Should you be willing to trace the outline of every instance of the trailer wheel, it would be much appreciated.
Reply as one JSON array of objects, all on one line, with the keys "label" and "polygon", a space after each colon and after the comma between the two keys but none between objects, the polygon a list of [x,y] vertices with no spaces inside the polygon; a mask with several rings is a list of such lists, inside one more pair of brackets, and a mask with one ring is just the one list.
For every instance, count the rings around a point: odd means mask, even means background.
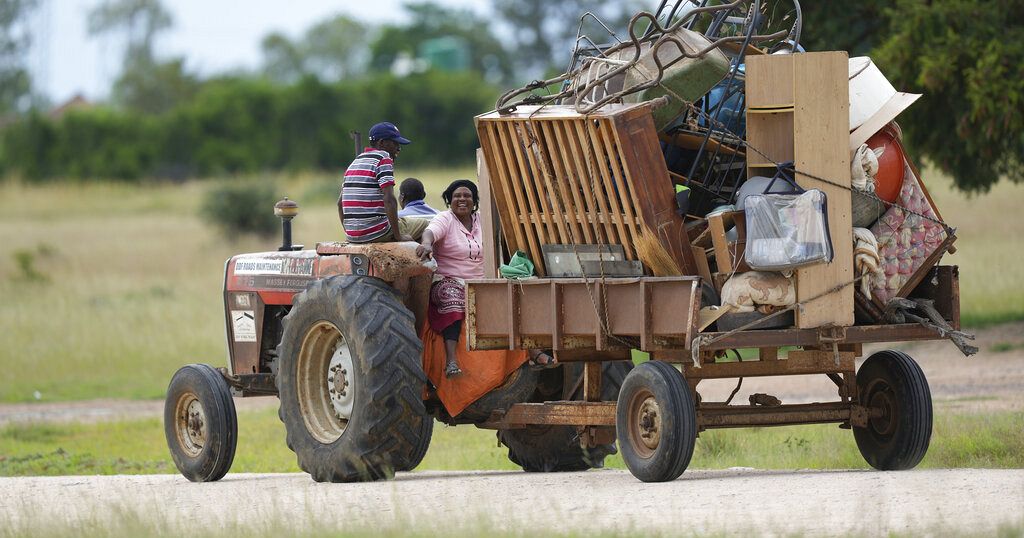
[{"label": "trailer wheel", "polygon": [[231,467],[237,444],[237,423],[235,407],[228,385],[220,373],[210,366],[203,364],[192,364],[180,368],[171,379],[166,395],[164,413],[164,427],[166,440],[174,463],[183,476],[194,482],[207,482],[220,480]]},{"label": "trailer wheel", "polygon": [[638,366],[626,377],[617,401],[616,418],[617,435],[620,451],[627,466],[634,476],[643,482],[661,482],[674,480],[679,477],[689,464],[696,443],[697,425],[695,406],[688,387],[681,373],[670,364],[658,361],[649,361]]},{"label": "trailer wheel", "polygon": [[923,371],[911,357],[899,351],[885,350],[871,355],[861,366],[856,376],[860,402],[870,410],[881,409],[881,416],[868,419],[867,427],[854,427],[853,431],[859,450],[867,462],[873,467],[880,470],[904,470],[913,468],[923,459],[929,446],[932,429],[932,404],[930,390]]},{"label": "trailer wheel", "polygon": [[[497,439],[508,448],[508,456],[510,460],[523,468],[526,472],[571,472],[603,467],[605,458],[617,452],[614,442],[585,449],[581,447],[579,433],[575,427],[567,426],[531,426],[523,429],[499,430]],[[615,401],[618,396],[621,385],[633,366],[630,361],[611,361],[602,364],[602,401]],[[582,377],[582,368],[570,368],[576,365],[566,365],[562,367],[563,375]],[[575,400],[582,400],[582,387],[571,397]]]},{"label": "trailer wheel", "polygon": [[276,378],[280,399],[279,415],[286,428],[288,445],[296,454],[299,467],[319,482],[371,481],[391,477],[396,470],[408,468],[418,451],[425,451],[426,416],[421,391],[426,378],[420,366],[422,346],[415,331],[413,315],[400,301],[391,287],[380,279],[345,275],[318,281],[296,297],[292,308],[283,321],[282,340],[278,347],[280,367]]}]

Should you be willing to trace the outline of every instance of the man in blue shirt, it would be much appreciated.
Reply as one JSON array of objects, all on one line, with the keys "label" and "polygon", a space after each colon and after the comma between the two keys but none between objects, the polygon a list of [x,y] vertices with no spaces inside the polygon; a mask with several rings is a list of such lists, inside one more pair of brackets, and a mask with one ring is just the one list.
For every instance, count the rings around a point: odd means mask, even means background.
[{"label": "man in blue shirt", "polygon": [[408,178],[403,180],[399,188],[399,202],[402,208],[398,213],[398,217],[410,217],[431,218],[439,212],[429,206],[424,202],[425,194],[425,190],[421,181],[415,178]]}]

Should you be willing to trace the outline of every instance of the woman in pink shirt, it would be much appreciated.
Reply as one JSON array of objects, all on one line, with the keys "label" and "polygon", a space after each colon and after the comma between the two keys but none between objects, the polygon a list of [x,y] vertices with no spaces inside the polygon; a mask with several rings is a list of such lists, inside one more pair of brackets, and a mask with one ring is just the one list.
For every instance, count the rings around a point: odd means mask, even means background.
[{"label": "woman in pink shirt", "polygon": [[446,359],[445,376],[451,377],[461,374],[456,357],[456,347],[461,331],[465,308],[465,279],[483,278],[482,237],[481,227],[478,213],[479,197],[477,186],[470,180],[461,179],[452,182],[442,194],[443,201],[451,209],[442,212],[434,217],[421,237],[421,243],[417,248],[417,254],[424,259],[433,257],[438,265],[431,288],[428,318],[432,329],[443,336],[445,343]]},{"label": "woman in pink shirt", "polygon": [[[430,295],[428,319],[432,330],[443,336],[446,356],[445,376],[451,378],[462,373],[456,357],[456,347],[461,333],[465,310],[465,279],[483,278],[482,235],[478,211],[479,197],[477,186],[470,180],[460,179],[452,182],[442,194],[442,199],[450,209],[435,216],[423,233],[416,253],[423,259],[433,257],[437,264]],[[532,349],[529,355],[531,365],[542,368],[554,366],[558,362],[547,353]]]}]

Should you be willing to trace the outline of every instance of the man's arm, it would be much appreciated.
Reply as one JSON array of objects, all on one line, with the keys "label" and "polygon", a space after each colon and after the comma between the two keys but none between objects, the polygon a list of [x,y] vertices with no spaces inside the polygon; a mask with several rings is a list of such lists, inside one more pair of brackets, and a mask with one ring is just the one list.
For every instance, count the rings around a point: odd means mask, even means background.
[{"label": "man's arm", "polygon": [[413,239],[406,235],[402,235],[399,226],[399,220],[397,214],[397,209],[398,203],[394,193],[394,184],[382,188],[385,208],[393,236],[396,241],[410,241]]}]

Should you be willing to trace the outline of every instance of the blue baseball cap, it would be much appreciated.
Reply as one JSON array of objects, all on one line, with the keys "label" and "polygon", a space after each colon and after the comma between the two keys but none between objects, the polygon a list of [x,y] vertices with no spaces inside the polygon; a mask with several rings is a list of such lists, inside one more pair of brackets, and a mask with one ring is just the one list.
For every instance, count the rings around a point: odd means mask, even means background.
[{"label": "blue baseball cap", "polygon": [[393,140],[403,145],[411,143],[411,141],[401,136],[398,128],[393,124],[389,122],[381,122],[372,126],[369,132],[369,136],[370,140]]}]

